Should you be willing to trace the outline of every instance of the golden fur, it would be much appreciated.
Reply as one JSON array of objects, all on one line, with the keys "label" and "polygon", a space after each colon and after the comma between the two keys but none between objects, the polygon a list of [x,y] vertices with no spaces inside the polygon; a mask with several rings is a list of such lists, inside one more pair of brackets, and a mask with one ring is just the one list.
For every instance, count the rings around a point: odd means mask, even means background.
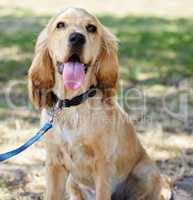
[{"label": "golden fur", "polygon": [[[58,113],[55,120],[53,129],[49,131],[45,137],[47,156],[46,164],[47,166],[47,200],[63,200],[65,195],[65,190],[71,200],[88,200],[92,199],[101,200],[158,200],[169,199],[170,194],[170,188],[161,176],[153,161],[148,156],[137,138],[135,131],[127,115],[118,104],[115,98],[117,85],[118,75],[117,42],[115,36],[102,26],[96,18],[84,10],[76,8],[69,8],[52,18],[40,35],[37,41],[34,58],[29,71],[28,81],[29,97],[36,108],[42,110],[42,123],[48,120],[49,116],[48,112],[49,108],[53,106],[52,91],[60,98],[71,98],[88,89],[90,85],[95,84],[98,88],[96,97],[90,99],[76,107],[64,108]],[[57,71],[57,62],[63,62],[68,60],[69,52],[68,37],[73,31],[77,31],[85,35],[86,39],[86,43],[80,57],[82,63],[90,63],[83,86],[79,91],[70,91],[64,88],[62,77]],[[85,26],[90,23],[97,27],[97,32],[93,34],[87,33]],[[56,30],[56,24],[61,21],[65,21],[66,24],[64,30]]]}]

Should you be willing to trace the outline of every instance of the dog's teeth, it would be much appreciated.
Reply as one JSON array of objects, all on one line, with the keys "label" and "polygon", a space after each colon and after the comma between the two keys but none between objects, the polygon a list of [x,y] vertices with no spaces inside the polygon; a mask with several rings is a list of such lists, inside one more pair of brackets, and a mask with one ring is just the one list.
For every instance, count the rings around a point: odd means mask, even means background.
[{"label": "dog's teeth", "polygon": [[84,64],[84,68],[85,74],[87,73],[88,69],[88,65],[86,64]]},{"label": "dog's teeth", "polygon": [[63,72],[64,66],[63,62],[62,64],[58,64],[58,71],[61,75]]}]

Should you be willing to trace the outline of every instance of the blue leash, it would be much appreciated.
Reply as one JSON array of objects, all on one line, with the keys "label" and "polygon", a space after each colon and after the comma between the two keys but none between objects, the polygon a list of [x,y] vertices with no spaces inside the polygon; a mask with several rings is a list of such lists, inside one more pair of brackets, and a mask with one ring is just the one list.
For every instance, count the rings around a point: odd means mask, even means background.
[{"label": "blue leash", "polygon": [[37,135],[35,135],[25,143],[19,147],[11,151],[4,153],[0,154],[0,161],[4,161],[20,153],[26,149],[39,140],[40,140],[40,139],[47,131],[53,127],[53,124],[50,122],[46,122],[48,123],[45,123],[41,129],[35,134]]},{"label": "blue leash", "polygon": [[56,96],[57,100],[56,106],[53,110],[53,113],[51,114],[51,118],[49,122],[45,123],[41,129],[37,132],[35,136],[34,136],[25,143],[19,147],[11,151],[4,153],[0,154],[0,162],[3,161],[4,161],[20,153],[29,147],[40,139],[47,131],[53,127],[53,120],[56,115],[57,110],[59,109],[59,110],[63,107],[77,106],[78,105],[85,101],[89,98],[94,97],[96,94],[96,86],[92,85],[91,85],[89,89],[85,92],[71,99],[63,99],[65,100],[58,99]]}]

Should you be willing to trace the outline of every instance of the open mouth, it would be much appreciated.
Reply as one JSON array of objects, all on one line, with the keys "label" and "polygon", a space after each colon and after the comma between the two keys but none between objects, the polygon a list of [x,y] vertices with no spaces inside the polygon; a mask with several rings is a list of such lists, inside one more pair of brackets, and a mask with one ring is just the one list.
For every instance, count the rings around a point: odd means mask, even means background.
[{"label": "open mouth", "polygon": [[83,63],[81,63],[81,60],[78,54],[72,54],[67,61],[67,62],[62,63],[60,62],[57,63],[58,71],[62,76],[63,77],[64,85],[67,89],[73,90],[77,90],[78,89],[83,85],[85,78],[86,73],[88,68],[88,65]]},{"label": "open mouth", "polygon": [[[88,68],[89,64],[81,63],[81,61],[79,55],[75,53],[76,54],[72,54],[69,58],[66,63],[72,62],[73,63],[80,63],[84,65],[84,71],[86,75]],[[61,62],[57,62],[58,71],[62,76],[64,65],[65,64]]]},{"label": "open mouth", "polygon": [[68,62],[79,62],[80,64],[80,58],[78,54],[73,54],[69,57]]}]

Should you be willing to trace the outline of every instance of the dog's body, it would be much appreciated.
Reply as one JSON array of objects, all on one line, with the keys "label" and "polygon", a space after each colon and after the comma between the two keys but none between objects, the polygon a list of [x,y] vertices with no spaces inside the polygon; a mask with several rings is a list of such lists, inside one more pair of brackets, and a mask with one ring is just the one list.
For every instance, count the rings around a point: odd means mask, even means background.
[{"label": "dog's body", "polygon": [[[81,9],[68,9],[52,19],[46,30],[43,31],[39,38],[37,43],[35,57],[29,72],[29,91],[30,97],[35,106],[39,108],[43,108],[42,115],[42,123],[46,122],[50,117],[49,113],[50,107],[55,106],[52,100],[51,91],[60,98],[71,98],[87,90],[92,84],[97,85],[98,88],[96,96],[75,107],[63,108],[58,112],[54,121],[54,125],[45,138],[47,153],[47,190],[48,200],[60,200],[64,199],[65,187],[71,200],[134,200],[160,200],[169,199],[170,193],[168,186],[166,185],[154,163],[148,156],[138,140],[134,129],[126,114],[120,107],[114,97],[116,93],[117,75],[117,70],[118,64],[116,54],[116,43],[113,36],[105,29],[104,30],[100,24],[93,16]],[[57,71],[57,61],[68,60],[67,50],[60,46],[63,38],[60,32],[54,33],[53,24],[60,18],[68,20],[68,25],[74,23],[68,34],[76,30],[83,34],[82,22],[79,22],[81,16],[86,21],[92,20],[97,28],[96,36],[85,33],[87,42],[84,46],[84,52],[81,51],[80,60],[90,65],[83,84],[81,90],[75,91],[68,90],[64,87],[61,75]],[[94,47],[90,47],[90,52],[85,50],[89,42]],[[60,38],[60,43],[54,42],[55,38]],[[60,23],[56,28],[64,26]],[[88,30],[93,32],[93,27]],[[165,194],[161,193],[165,188]]]},{"label": "dog's body", "polygon": [[[80,183],[81,187],[76,190],[80,196],[80,190],[83,191],[83,186],[89,190],[90,192],[95,190],[95,186],[97,179],[101,179],[98,184],[99,184],[100,196],[96,199],[110,199],[111,193],[116,192],[117,186],[124,181],[131,175],[143,183],[143,188],[136,189],[136,191],[129,191],[132,193],[131,200],[140,199],[135,197],[139,191],[143,196],[147,191],[148,199],[155,200],[160,189],[161,183],[160,175],[153,162],[148,157],[139,142],[137,138],[134,130],[126,115],[116,103],[112,105],[104,111],[104,104],[98,99],[89,99],[86,103],[74,108],[67,108],[60,113],[52,131],[48,134],[46,139],[48,155],[47,159],[49,175],[51,176],[48,182],[48,193],[54,193],[55,198],[60,193],[55,186],[58,184],[65,187],[65,179],[61,177],[61,170],[64,173],[70,172],[71,176],[70,179],[76,184]],[[71,188],[72,183],[68,183],[68,191],[73,196],[75,196]],[[103,108],[96,112],[94,108]],[[56,167],[60,168],[62,166],[58,172],[55,168]],[[84,199],[85,194],[82,194],[82,199]],[[49,116],[45,117],[46,122]],[[90,109],[88,109],[88,104],[90,104]],[[60,178],[56,181],[56,177]],[[132,190],[131,185],[129,190]]]}]

